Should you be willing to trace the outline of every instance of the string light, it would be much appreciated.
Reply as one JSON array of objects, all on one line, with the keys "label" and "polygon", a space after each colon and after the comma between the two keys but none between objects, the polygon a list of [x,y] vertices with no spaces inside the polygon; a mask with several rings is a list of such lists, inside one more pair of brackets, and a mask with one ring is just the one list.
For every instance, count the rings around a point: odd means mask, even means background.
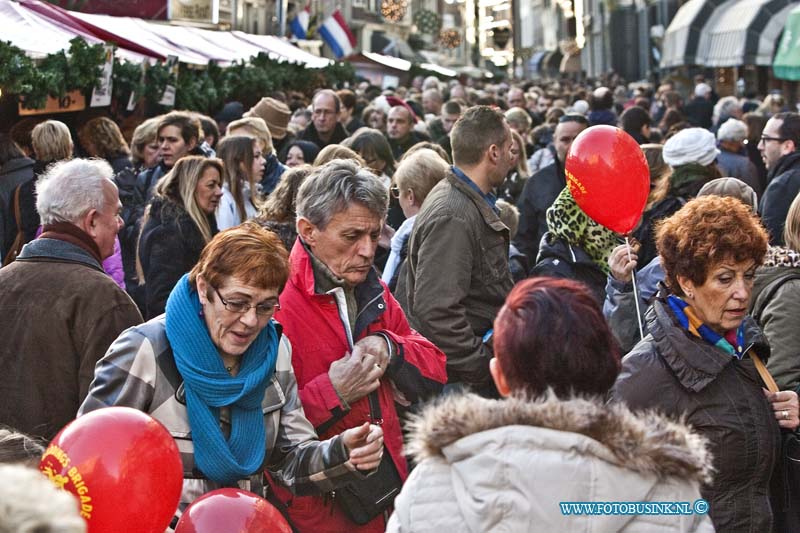
[{"label": "string light", "polygon": [[443,47],[451,49],[456,48],[461,44],[461,36],[459,31],[451,28],[452,29],[445,29],[440,32],[439,39],[440,42]]},{"label": "string light", "polygon": [[381,4],[381,14],[384,19],[391,22],[399,22],[405,17],[408,6],[407,0],[383,0]]}]

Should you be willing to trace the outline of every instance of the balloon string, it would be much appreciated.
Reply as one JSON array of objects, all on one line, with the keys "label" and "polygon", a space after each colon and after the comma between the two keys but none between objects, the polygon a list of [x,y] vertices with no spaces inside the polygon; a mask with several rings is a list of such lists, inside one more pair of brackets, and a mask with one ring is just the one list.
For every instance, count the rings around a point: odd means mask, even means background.
[{"label": "balloon string", "polygon": [[[638,291],[636,279],[636,271],[631,271],[632,278],[632,282],[634,297],[637,318],[639,331],[640,335],[640,339],[644,339],[644,334],[642,318],[640,310],[639,296]],[[631,248],[629,238],[628,236],[625,236],[625,240],[628,257],[628,261],[632,261],[631,252]]]}]

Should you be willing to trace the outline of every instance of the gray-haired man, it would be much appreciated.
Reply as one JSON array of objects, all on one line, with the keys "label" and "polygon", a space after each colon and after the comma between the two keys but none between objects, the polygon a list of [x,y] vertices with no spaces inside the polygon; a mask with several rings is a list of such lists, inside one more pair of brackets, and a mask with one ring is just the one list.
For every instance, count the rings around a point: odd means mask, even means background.
[{"label": "gray-haired man", "polygon": [[133,301],[103,270],[101,261],[112,255],[116,236],[122,225],[118,192],[113,182],[111,166],[102,161],[77,159],[56,164],[37,182],[37,207],[43,226],[42,237],[25,245],[15,262],[0,271],[0,329],[3,333],[3,341],[0,345],[0,365],[4,370],[4,379],[0,380],[0,422],[24,432],[51,439],[61,427],[74,418],[93,378],[95,364],[122,330],[142,322],[142,318]]},{"label": "gray-haired man", "polygon": [[[297,199],[297,228],[299,236],[290,254],[291,275],[281,296],[281,308],[276,315],[293,347],[292,361],[305,414],[323,439],[377,416],[382,419],[386,449],[402,479],[407,475],[407,465],[402,453],[402,433],[394,401],[414,402],[439,392],[445,380],[445,356],[429,341],[411,329],[399,305],[373,269],[372,264],[388,205],[388,190],[378,178],[352,161],[335,160],[314,171],[301,185]],[[384,530],[383,517],[379,516],[360,529],[340,509],[321,497],[300,498],[279,492],[299,530],[320,532]]]}]

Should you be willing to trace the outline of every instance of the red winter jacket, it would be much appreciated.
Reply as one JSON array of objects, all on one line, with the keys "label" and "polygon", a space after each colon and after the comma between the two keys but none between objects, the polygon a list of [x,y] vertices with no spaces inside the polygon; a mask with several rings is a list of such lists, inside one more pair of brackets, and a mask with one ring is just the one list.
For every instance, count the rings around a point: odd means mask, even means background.
[{"label": "red winter jacket", "polygon": [[[330,294],[316,294],[311,258],[298,237],[290,255],[291,275],[281,297],[281,309],[276,315],[292,345],[292,361],[299,389],[299,396],[307,417],[315,427],[322,440],[370,420],[368,396],[355,401],[345,410],[328,376],[330,364],[343,357],[351,348],[335,297]],[[398,350],[391,360],[378,390],[383,420],[384,443],[402,478],[406,478],[408,470],[406,461],[402,454],[402,436],[400,423],[395,407],[391,382],[412,402],[438,394],[446,381],[446,356],[429,341],[411,328],[400,306],[373,270],[369,272],[368,278],[354,290],[358,306],[356,325],[352,335],[354,342],[377,331],[386,332],[398,346]],[[347,518],[329,499],[322,496],[295,496],[276,486],[276,495],[286,503],[291,519],[301,532],[384,532],[385,522],[381,516],[363,526],[358,526]],[[341,316],[348,317],[345,309]]]}]

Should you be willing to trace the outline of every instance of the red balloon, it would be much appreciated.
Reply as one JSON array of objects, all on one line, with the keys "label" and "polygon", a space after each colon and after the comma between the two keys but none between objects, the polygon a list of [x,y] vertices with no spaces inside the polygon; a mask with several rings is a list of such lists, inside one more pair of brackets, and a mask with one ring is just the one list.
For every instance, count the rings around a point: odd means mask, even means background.
[{"label": "red balloon", "polygon": [[175,533],[217,533],[221,532],[232,533],[291,533],[292,529],[277,509],[265,500],[254,494],[240,489],[226,488],[212,491],[195,500],[184,512],[175,529]]},{"label": "red balloon", "polygon": [[125,407],[110,407],[91,412],[73,421],[62,429],[49,445],[38,467],[60,488],[74,494],[79,501],[81,516],[86,520],[89,533],[163,533],[170,523],[179,503],[183,480],[182,464],[179,451],[173,438],[159,422],[141,411]]},{"label": "red balloon", "polygon": [[573,197],[582,210],[596,222],[620,234],[627,234],[636,227],[642,215],[650,190],[649,170],[645,156],[637,142],[621,129],[605,125],[597,125],[584,130],[573,141],[565,163],[567,183]]}]

